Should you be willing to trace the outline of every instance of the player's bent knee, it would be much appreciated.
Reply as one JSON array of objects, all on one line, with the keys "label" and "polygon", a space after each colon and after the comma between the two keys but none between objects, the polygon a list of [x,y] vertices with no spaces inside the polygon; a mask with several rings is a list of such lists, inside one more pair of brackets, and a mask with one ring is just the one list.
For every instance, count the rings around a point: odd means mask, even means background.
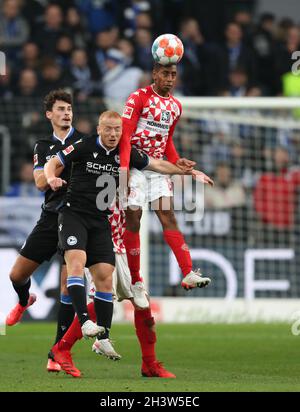
[{"label": "player's bent knee", "polygon": [[23,282],[30,278],[30,274],[24,273],[24,271],[13,268],[11,271],[9,276],[11,281],[12,282],[14,283]]}]

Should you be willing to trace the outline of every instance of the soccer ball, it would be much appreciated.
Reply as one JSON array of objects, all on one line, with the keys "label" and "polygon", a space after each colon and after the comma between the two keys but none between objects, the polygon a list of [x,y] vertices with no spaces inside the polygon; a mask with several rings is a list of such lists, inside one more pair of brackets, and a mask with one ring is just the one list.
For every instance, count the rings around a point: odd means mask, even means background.
[{"label": "soccer ball", "polygon": [[176,64],[180,61],[182,57],[184,52],[184,48],[182,43],[180,39],[176,36],[172,34],[163,34],[155,39],[152,46],[152,54],[155,61],[156,62],[162,65]]}]

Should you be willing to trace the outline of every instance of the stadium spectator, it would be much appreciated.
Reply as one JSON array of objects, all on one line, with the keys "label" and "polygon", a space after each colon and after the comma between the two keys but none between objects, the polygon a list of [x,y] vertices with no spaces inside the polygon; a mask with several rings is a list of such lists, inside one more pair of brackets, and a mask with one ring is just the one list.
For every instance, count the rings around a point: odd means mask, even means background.
[{"label": "stadium spectator", "polygon": [[258,27],[252,38],[252,45],[256,54],[257,58],[257,74],[258,82],[264,85],[267,94],[271,95],[276,93],[276,85],[275,62],[275,58],[276,42],[274,37],[275,29],[275,19],[274,14],[266,13],[261,16]]},{"label": "stadium spectator", "polygon": [[274,228],[282,230],[287,229],[292,229],[295,221],[296,201],[297,199],[296,192],[300,184],[300,170],[290,168],[290,157],[288,151],[283,147],[277,147],[274,151],[274,167],[272,171],[262,174],[258,181],[254,191],[254,203],[256,212],[259,219],[264,224]]},{"label": "stadium spectator", "polygon": [[69,67],[70,65],[71,55],[74,48],[74,46],[72,38],[68,35],[63,35],[58,39],[56,49],[56,60],[59,65],[63,68],[64,67]]},{"label": "stadium spectator", "polygon": [[139,67],[146,71],[151,71],[153,67],[153,59],[151,51],[151,49],[153,41],[152,36],[150,31],[146,29],[139,28],[136,30],[135,37],[136,49],[137,63]]},{"label": "stadium spectator", "polygon": [[34,183],[33,172],[33,167],[31,162],[26,161],[21,164],[20,168],[20,172],[19,181],[11,185],[8,190],[5,194],[6,197],[40,197],[43,195],[36,187]]},{"label": "stadium spectator", "polygon": [[210,77],[212,80],[215,76],[215,70],[211,62],[209,50],[196,19],[192,18],[187,18],[182,21],[179,36],[184,44],[185,52],[179,67],[182,78],[184,95],[204,95],[208,94],[211,88],[207,74],[207,68],[210,72]]},{"label": "stadium spectator", "polygon": [[225,35],[225,42],[224,46],[220,48],[219,65],[221,86],[227,84],[230,71],[234,70],[236,67],[241,66],[245,68],[247,72],[248,77],[251,84],[255,83],[256,77],[256,66],[255,57],[253,51],[244,43],[242,29],[238,24],[231,22],[226,26]]},{"label": "stadium spectator", "polygon": [[61,7],[57,5],[51,4],[45,9],[44,18],[44,22],[39,25],[34,33],[34,37],[38,43],[43,54],[49,56],[55,56],[57,41],[62,36],[63,32],[63,15]]},{"label": "stadium spectator", "polygon": [[[149,14],[152,5],[149,1],[139,0],[134,0],[132,1],[126,1],[120,12],[120,17],[119,17],[121,29],[125,37],[130,38],[134,36],[137,27],[150,29],[152,26],[151,16]],[[149,21],[151,22],[149,27]]]},{"label": "stadium spectator", "polygon": [[18,65],[21,68],[26,69],[24,68],[35,70],[40,70],[41,63],[40,58],[40,53],[39,48],[37,44],[33,42],[28,42],[23,45],[21,54]]},{"label": "stadium spectator", "polygon": [[18,86],[16,90],[16,96],[25,97],[35,97],[39,95],[40,95],[38,86],[39,84],[37,75],[35,71],[31,69],[25,69],[21,71],[19,75]]},{"label": "stadium spectator", "polygon": [[127,66],[136,65],[135,50],[134,44],[130,40],[125,38],[121,38],[117,43],[117,47],[124,55],[126,60],[126,64]]},{"label": "stadium spectator", "polygon": [[100,93],[99,74],[93,73],[88,63],[88,57],[86,51],[83,49],[77,49],[72,52],[70,70],[70,83],[76,98],[79,101],[84,101],[90,96],[98,92],[98,96]]},{"label": "stadium spectator", "polygon": [[248,10],[244,9],[240,9],[242,10],[239,10],[235,13],[233,21],[238,24],[241,28],[243,33],[243,37],[246,44],[249,45],[251,44],[251,40],[255,29],[253,19],[252,13]]},{"label": "stadium spectator", "polygon": [[67,11],[65,19],[65,28],[66,32],[72,39],[74,43],[76,48],[82,48],[86,46],[88,42],[89,38],[89,33],[84,27],[82,20],[78,11],[75,7],[70,7]]},{"label": "stadium spectator", "polygon": [[6,74],[4,75],[0,75],[0,99],[3,99],[3,101],[7,101],[11,99],[13,96],[13,94],[11,82],[11,70],[9,66],[7,64],[6,69]]},{"label": "stadium spectator", "polygon": [[136,24],[136,30],[141,29],[143,29],[151,31],[152,29],[153,24],[151,16],[149,13],[138,13],[135,18]]},{"label": "stadium spectator", "polygon": [[84,117],[78,117],[74,125],[76,130],[77,130],[82,134],[87,136],[88,135],[92,134],[94,130],[93,127],[93,122],[88,119]]},{"label": "stadium spectator", "polygon": [[246,203],[246,195],[244,189],[242,185],[239,181],[232,179],[231,170],[227,163],[219,163],[216,170],[215,183],[214,187],[206,187],[204,199],[205,207],[213,209],[226,209],[244,206]]},{"label": "stadium spectator", "polygon": [[116,25],[117,4],[117,0],[104,0],[100,1],[94,0],[77,0],[76,3],[80,10],[86,18],[87,22],[86,28],[94,35],[99,32],[107,30]]},{"label": "stadium spectator", "polygon": [[64,76],[63,72],[59,65],[55,61],[51,59],[45,59],[42,66],[40,84],[41,82],[40,91],[40,95],[45,95],[52,90],[57,89],[64,87],[67,87],[71,84],[68,78]]},{"label": "stadium spectator", "polygon": [[126,98],[129,96],[132,91],[139,87],[140,82],[143,73],[141,69],[137,67],[126,67],[126,59],[124,55],[120,50],[114,49],[107,50],[105,63],[106,65],[106,71],[104,75],[102,80],[103,84],[103,92],[105,97],[111,99],[115,100],[119,102],[125,102]]},{"label": "stadium spectator", "polygon": [[28,23],[30,28],[30,37],[32,38],[34,31],[35,27],[37,27],[43,20],[45,6],[45,2],[44,2],[40,0],[20,0],[21,5],[22,9],[22,14],[25,19]]},{"label": "stadium spectator", "polygon": [[18,0],[4,0],[2,5],[0,17],[0,49],[6,53],[8,60],[15,62],[17,58],[17,55],[21,48],[24,43],[28,39],[29,33],[29,28],[27,23],[20,13],[20,8]]},{"label": "stadium spectator", "polygon": [[115,46],[117,42],[119,33],[117,28],[114,27],[109,30],[104,31],[100,32],[96,35],[95,44],[94,58],[101,74],[103,74],[106,70],[105,60],[107,51]]},{"label": "stadium spectator", "polygon": [[213,173],[216,169],[219,162],[231,162],[231,154],[230,143],[232,142],[230,126],[225,123],[211,124],[207,123],[208,124],[203,125],[203,129],[207,128],[207,131],[211,134],[211,138],[209,143],[203,145],[201,160],[201,164],[205,164],[206,171],[209,173]]}]

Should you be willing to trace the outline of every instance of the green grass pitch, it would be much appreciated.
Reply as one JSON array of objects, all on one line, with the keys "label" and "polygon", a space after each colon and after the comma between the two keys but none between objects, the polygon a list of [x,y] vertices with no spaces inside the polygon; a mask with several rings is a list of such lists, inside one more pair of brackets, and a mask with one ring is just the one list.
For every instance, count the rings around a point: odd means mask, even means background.
[{"label": "green grass pitch", "polygon": [[160,392],[251,391],[300,391],[300,336],[293,336],[289,324],[203,325],[199,324],[183,325],[157,325],[158,336],[157,351],[158,357],[168,369],[177,375],[177,379],[142,378],[140,374],[140,351],[132,325],[114,325],[112,333],[116,348],[124,356],[120,362],[114,362],[95,354],[91,350],[92,341],[81,341],[73,349],[75,365],[84,373],[83,378],[77,379],[63,373],[51,374],[46,372],[46,356],[55,332],[55,325],[42,323],[24,323],[7,329],[7,336],[0,336],[0,391],[70,391],[123,392],[140,391],[147,392],[156,391]]}]

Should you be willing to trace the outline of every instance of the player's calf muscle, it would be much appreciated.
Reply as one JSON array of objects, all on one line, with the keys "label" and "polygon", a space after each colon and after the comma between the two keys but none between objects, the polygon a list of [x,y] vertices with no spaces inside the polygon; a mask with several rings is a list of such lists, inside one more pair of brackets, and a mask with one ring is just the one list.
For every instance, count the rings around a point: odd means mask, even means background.
[{"label": "player's calf muscle", "polygon": [[21,282],[27,280],[32,274],[39,265],[38,263],[30,260],[23,257],[19,256],[16,261],[13,267],[12,268],[9,276],[11,281],[15,283]]}]

